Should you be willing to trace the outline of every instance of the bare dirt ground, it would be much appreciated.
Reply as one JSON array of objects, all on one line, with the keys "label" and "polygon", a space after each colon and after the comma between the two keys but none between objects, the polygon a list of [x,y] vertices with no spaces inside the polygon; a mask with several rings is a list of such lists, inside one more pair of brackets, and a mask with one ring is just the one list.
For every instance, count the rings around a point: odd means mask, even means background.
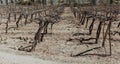
[{"label": "bare dirt ground", "polygon": [[[120,47],[120,41],[112,41],[112,56],[103,57],[99,56],[94,56],[90,55],[84,56],[72,57],[70,56],[76,54],[80,53],[80,52],[96,46],[100,46],[100,42],[99,44],[91,45],[79,45],[78,46],[79,42],[78,40],[74,40],[70,41],[68,40],[83,37],[91,37],[89,36],[73,36],[73,34],[78,33],[82,33],[87,32],[87,30],[79,26],[77,26],[78,21],[75,19],[70,9],[71,8],[65,8],[65,10],[61,17],[63,17],[62,18],[59,23],[56,23],[53,27],[52,33],[54,34],[49,34],[45,35],[44,40],[44,41],[38,44],[36,50],[32,52],[29,52],[19,51],[16,49],[22,45],[24,45],[25,46],[29,44],[29,40],[30,41],[33,39],[34,35],[38,28],[38,25],[34,23],[29,24],[23,27],[22,26],[17,29],[10,29],[8,32],[8,34],[5,34],[4,28],[5,30],[5,25],[3,22],[0,26],[0,34],[1,32],[0,38],[1,36],[0,43],[0,64],[120,64],[120,50],[119,45]],[[100,50],[94,50],[89,53],[103,53],[104,55],[104,50],[102,49],[98,49]],[[120,37],[119,35],[117,35],[113,37],[119,39]],[[11,23],[10,26],[14,26],[14,23]],[[48,30],[49,33],[51,33],[51,30]],[[113,29],[116,30],[120,30],[120,29]],[[94,36],[94,35],[95,34],[91,35]]]}]

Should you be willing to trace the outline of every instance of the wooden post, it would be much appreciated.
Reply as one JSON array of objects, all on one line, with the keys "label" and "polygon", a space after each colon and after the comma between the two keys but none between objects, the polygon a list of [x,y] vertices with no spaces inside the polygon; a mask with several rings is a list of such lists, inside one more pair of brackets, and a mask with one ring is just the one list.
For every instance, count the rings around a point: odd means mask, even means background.
[{"label": "wooden post", "polygon": [[4,1],[0,0],[0,3],[3,4],[3,2]]},{"label": "wooden post", "polygon": [[5,4],[8,5],[8,0],[5,0]]},{"label": "wooden post", "polygon": [[113,0],[110,0],[110,4],[113,4]]}]

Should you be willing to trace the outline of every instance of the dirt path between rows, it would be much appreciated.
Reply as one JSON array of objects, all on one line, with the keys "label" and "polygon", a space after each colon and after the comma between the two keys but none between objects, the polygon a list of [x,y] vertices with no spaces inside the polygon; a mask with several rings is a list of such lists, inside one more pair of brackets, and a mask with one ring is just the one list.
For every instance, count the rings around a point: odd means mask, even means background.
[{"label": "dirt path between rows", "polygon": [[61,64],[63,63],[59,63],[50,61],[44,60],[30,56],[25,56],[13,54],[4,52],[0,52],[0,64]]}]

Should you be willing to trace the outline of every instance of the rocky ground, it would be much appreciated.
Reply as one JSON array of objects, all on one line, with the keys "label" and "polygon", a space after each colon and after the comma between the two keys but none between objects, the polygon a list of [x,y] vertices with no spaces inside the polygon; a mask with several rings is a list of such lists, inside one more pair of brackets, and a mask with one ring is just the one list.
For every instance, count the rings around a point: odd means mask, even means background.
[{"label": "rocky ground", "polygon": [[[94,37],[96,35],[94,34],[90,36],[81,35],[73,36],[73,34],[80,33],[86,33],[88,32],[87,29],[83,28],[83,26],[79,26],[78,23],[78,22],[74,17],[69,7],[65,8],[64,12],[61,17],[60,22],[56,23],[53,27],[52,33],[54,34],[49,34],[45,35],[43,42],[39,43],[35,51],[31,52],[18,51],[17,48],[21,46],[21,45],[25,46],[29,44],[29,40],[30,41],[33,39],[34,35],[38,28],[38,25],[34,23],[29,24],[23,27],[22,26],[17,29],[10,29],[6,35],[4,29],[6,28],[4,27],[5,25],[3,21],[1,25],[0,26],[0,38],[1,36],[0,45],[0,64],[119,64],[120,62],[120,50],[119,45],[120,47],[120,41],[112,41],[112,56],[103,57],[101,56],[89,55],[85,56],[71,57],[71,55],[74,55],[86,50],[89,49],[99,46],[101,46],[101,43],[96,44],[92,45],[86,45],[88,44],[80,45],[79,45],[80,43],[78,39],[82,37],[86,37],[86,38],[90,37]],[[96,53],[105,54],[105,52],[104,48],[100,48],[102,49],[94,50],[88,53]],[[119,40],[120,36],[118,35],[116,35],[112,37]],[[15,26],[15,24],[13,23],[11,23],[10,26]],[[108,53],[109,52],[107,48],[109,47],[107,45],[106,51],[107,49],[106,53]],[[49,28],[48,32],[51,33],[51,31]],[[119,28],[117,29],[112,29],[115,30],[120,30]],[[94,27],[95,27],[98,25],[96,24]],[[102,40],[98,41],[101,42],[101,41]],[[108,45],[108,44],[109,43],[105,44]],[[96,30],[95,28],[94,31]]]}]

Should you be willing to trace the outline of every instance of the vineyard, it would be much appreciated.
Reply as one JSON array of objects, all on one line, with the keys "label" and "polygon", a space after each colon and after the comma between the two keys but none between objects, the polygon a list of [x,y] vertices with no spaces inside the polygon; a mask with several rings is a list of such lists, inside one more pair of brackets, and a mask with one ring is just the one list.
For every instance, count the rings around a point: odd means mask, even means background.
[{"label": "vineyard", "polygon": [[63,4],[56,5],[42,6],[38,4],[34,5],[14,5],[8,4],[10,5],[0,5],[0,52],[2,51],[10,53],[12,53],[20,55],[27,55],[36,57],[47,60],[60,62],[70,64],[80,64],[78,63],[87,64],[115,64],[113,63],[118,64],[120,59],[120,48],[119,50],[120,42],[120,5],[96,5],[98,6],[79,5],[75,6],[71,5],[70,6]]}]

